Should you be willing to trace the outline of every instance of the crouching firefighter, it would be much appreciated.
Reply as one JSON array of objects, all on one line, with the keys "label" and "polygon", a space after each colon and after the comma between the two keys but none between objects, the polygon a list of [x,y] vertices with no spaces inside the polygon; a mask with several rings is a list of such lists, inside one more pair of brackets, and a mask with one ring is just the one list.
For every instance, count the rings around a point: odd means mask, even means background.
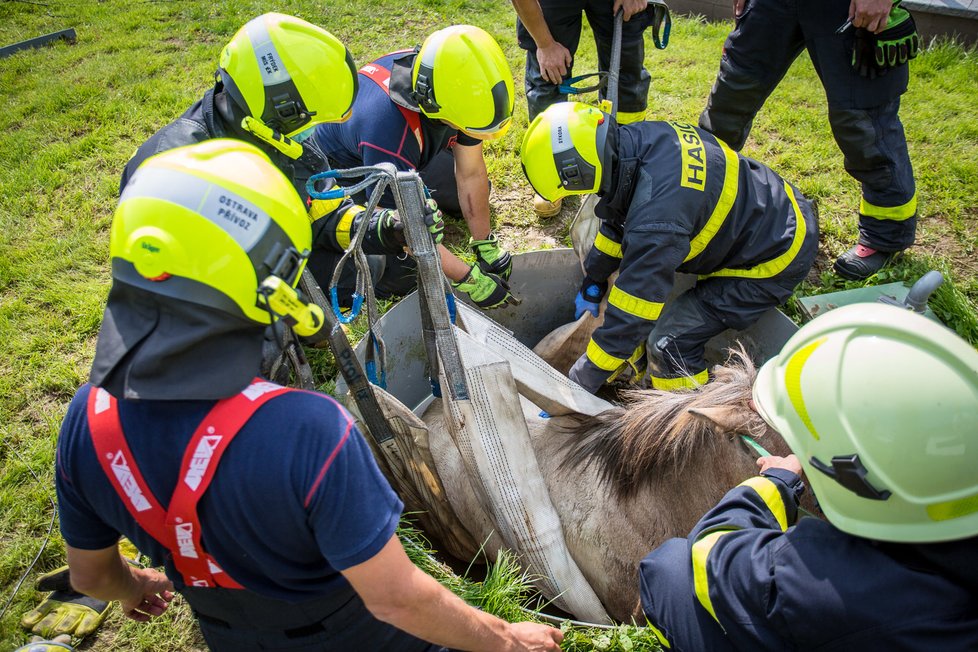
[{"label": "crouching firefighter", "polygon": [[[570,377],[592,393],[630,367],[640,377],[645,370],[647,350],[652,386],[666,390],[692,388],[709,380],[703,349],[708,339],[728,328],[739,330],[750,326],[767,310],[785,301],[807,274],[816,256],[818,233],[815,210],[799,191],[764,165],[736,153],[707,132],[684,123],[652,121],[619,126],[610,116],[581,103],[563,103],[552,106],[534,120],[524,137],[521,154],[525,174],[538,193],[547,199],[596,192],[600,198],[595,210],[602,223],[585,263],[585,278],[575,301],[577,318],[587,311],[596,316],[606,293],[608,304],[603,323],[594,333],[586,351],[571,368]],[[700,276],[695,286],[666,305],[677,271]],[[616,271],[620,272],[609,292],[608,279]]]},{"label": "crouching firefighter", "polygon": [[[642,607],[669,652],[821,650],[978,650],[978,476],[978,351],[949,329],[907,309],[870,302],[835,308],[804,325],[755,376],[750,407],[759,414],[746,418],[777,430],[794,453],[786,457],[766,456],[757,460],[759,474],[734,487],[694,525],[688,537],[670,539],[646,556],[639,568]],[[798,500],[805,489],[803,472],[827,520],[799,516]]]},{"label": "crouching firefighter", "polygon": [[[330,281],[331,262],[339,258],[364,220],[370,220],[361,246],[372,262],[383,261],[387,256],[403,254],[404,237],[396,210],[375,211],[371,216],[352,200],[310,200],[306,182],[315,174],[328,169],[326,157],[309,137],[317,125],[349,120],[359,88],[356,66],[346,47],[328,31],[298,18],[269,12],[246,23],[223,48],[217,68],[215,86],[174,121],[164,126],[139,147],[121,174],[120,193],[145,159],[169,149],[215,138],[235,138],[258,147],[291,182],[307,206],[313,229],[313,245],[309,267],[323,287]],[[408,281],[393,274],[374,273],[377,295],[385,298],[406,294],[414,289],[413,273]],[[440,215],[432,213],[432,230],[440,235]]]},{"label": "crouching firefighter", "polygon": [[[326,395],[282,387],[258,377],[264,329],[281,319],[310,334],[322,325],[323,314],[294,290],[313,243],[305,206],[289,181],[256,147],[238,140],[214,139],[168,151],[146,160],[126,186],[112,222],[110,248],[113,279],[90,377],[69,406],[58,441],[56,484],[72,587],[99,600],[119,600],[128,616],[143,621],[164,612],[175,588],[190,603],[209,648],[216,650],[275,650],[367,649],[404,651],[441,649],[441,645],[469,649],[558,649],[559,630],[527,623],[511,625],[468,606],[410,563],[395,533],[402,508],[349,414]],[[123,561],[116,545],[124,534],[166,572],[133,568]]]}]

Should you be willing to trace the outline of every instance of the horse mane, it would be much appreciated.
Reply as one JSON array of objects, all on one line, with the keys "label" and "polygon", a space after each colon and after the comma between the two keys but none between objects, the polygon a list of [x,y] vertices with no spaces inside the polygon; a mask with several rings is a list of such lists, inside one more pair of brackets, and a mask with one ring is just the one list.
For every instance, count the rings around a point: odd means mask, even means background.
[{"label": "horse mane", "polygon": [[694,390],[681,392],[670,392],[652,389],[623,391],[623,405],[594,416],[578,415],[562,428],[567,435],[561,469],[570,470],[595,465],[601,479],[621,498],[629,498],[657,475],[678,476],[694,457],[711,454],[726,445],[728,433],[717,433],[713,422],[689,413],[691,409],[741,406],[748,417],[742,429],[755,436],[761,436],[767,429],[766,423],[749,406],[756,369],[743,346],[730,350],[727,362],[712,369],[712,381]]}]

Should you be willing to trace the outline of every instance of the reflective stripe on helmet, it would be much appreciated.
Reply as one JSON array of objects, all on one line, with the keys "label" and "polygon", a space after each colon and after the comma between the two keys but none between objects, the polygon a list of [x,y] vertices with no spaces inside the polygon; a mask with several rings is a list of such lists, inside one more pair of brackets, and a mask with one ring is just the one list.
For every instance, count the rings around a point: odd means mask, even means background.
[{"label": "reflective stripe on helmet", "polygon": [[140,197],[146,197],[168,201],[200,214],[230,235],[241,248],[247,252],[251,251],[264,235],[272,223],[271,217],[254,204],[239,195],[197,176],[171,169],[155,168],[150,174],[139,169],[133,179],[126,187],[120,197],[120,203]]}]

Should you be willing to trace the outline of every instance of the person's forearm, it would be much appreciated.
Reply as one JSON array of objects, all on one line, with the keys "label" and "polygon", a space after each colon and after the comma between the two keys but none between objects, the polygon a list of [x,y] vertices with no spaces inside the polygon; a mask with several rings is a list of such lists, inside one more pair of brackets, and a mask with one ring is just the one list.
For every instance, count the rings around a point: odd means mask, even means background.
[{"label": "person's forearm", "polygon": [[110,563],[96,570],[90,570],[81,565],[71,565],[72,558],[69,554],[70,581],[73,588],[80,593],[104,601],[124,600],[130,597],[134,590],[138,590],[138,583],[133,579],[131,567],[123,560],[121,556],[117,556],[118,563]]},{"label": "person's forearm", "polygon": [[438,245],[438,251],[441,261],[444,274],[451,280],[457,282],[462,281],[468,273],[471,266],[467,264],[452,253],[442,245]]},{"label": "person's forearm", "polygon": [[515,649],[516,644],[508,623],[487,613],[474,609],[422,571],[416,569],[411,578],[411,589],[403,595],[405,599],[388,603],[379,608],[372,608],[373,615],[379,619],[425,640],[453,649],[494,652]]},{"label": "person's forearm", "polygon": [[461,211],[472,238],[476,240],[483,240],[489,237],[490,229],[489,190],[488,178],[484,165],[481,171],[457,176],[457,181]]},{"label": "person's forearm", "polygon": [[538,0],[512,0],[512,4],[524,26],[530,34],[538,48],[546,48],[552,46],[555,41],[549,28],[545,20]]}]

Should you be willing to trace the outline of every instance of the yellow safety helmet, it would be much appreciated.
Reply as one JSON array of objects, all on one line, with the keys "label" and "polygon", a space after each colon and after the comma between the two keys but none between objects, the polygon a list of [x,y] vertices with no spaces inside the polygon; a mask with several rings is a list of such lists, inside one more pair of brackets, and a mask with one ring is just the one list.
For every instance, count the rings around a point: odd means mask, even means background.
[{"label": "yellow safety helmet", "polygon": [[753,398],[760,415],[782,435],[800,460],[819,503],[831,523],[847,533],[872,539],[900,542],[930,542],[959,539],[978,534],[978,352],[951,331],[924,317],[895,306],[867,303],[834,309],[804,325],[785,345],[781,352],[762,367],[753,386]]},{"label": "yellow safety helmet", "polygon": [[250,116],[286,136],[291,136],[321,123],[343,121],[349,117],[357,90],[357,70],[350,53],[340,41],[327,31],[298,18],[276,13],[267,13],[250,21],[237,32],[221,53],[218,74],[228,92],[238,106]]},{"label": "yellow safety helmet", "polygon": [[415,60],[412,70],[412,95],[424,114],[431,118],[444,120],[469,136],[483,140],[500,138],[506,133],[511,122],[514,105],[514,91],[513,76],[500,46],[488,33],[477,27],[466,25],[456,25],[434,32],[424,42]]},{"label": "yellow safety helmet", "polygon": [[270,324],[275,315],[292,317],[286,322],[299,325],[322,324],[322,310],[296,301],[295,287],[310,251],[312,235],[304,204],[290,182],[265,154],[252,145],[239,140],[215,139],[163,152],[144,161],[125,188],[113,218],[110,240],[113,279],[148,292],[212,308],[257,324]]},{"label": "yellow safety helmet", "polygon": [[549,201],[554,201],[569,195],[578,195],[596,192],[600,187],[602,180],[602,157],[604,153],[608,130],[612,121],[610,116],[591,106],[576,101],[553,104],[535,118],[524,135],[520,152],[523,169],[528,180],[538,194]]}]

